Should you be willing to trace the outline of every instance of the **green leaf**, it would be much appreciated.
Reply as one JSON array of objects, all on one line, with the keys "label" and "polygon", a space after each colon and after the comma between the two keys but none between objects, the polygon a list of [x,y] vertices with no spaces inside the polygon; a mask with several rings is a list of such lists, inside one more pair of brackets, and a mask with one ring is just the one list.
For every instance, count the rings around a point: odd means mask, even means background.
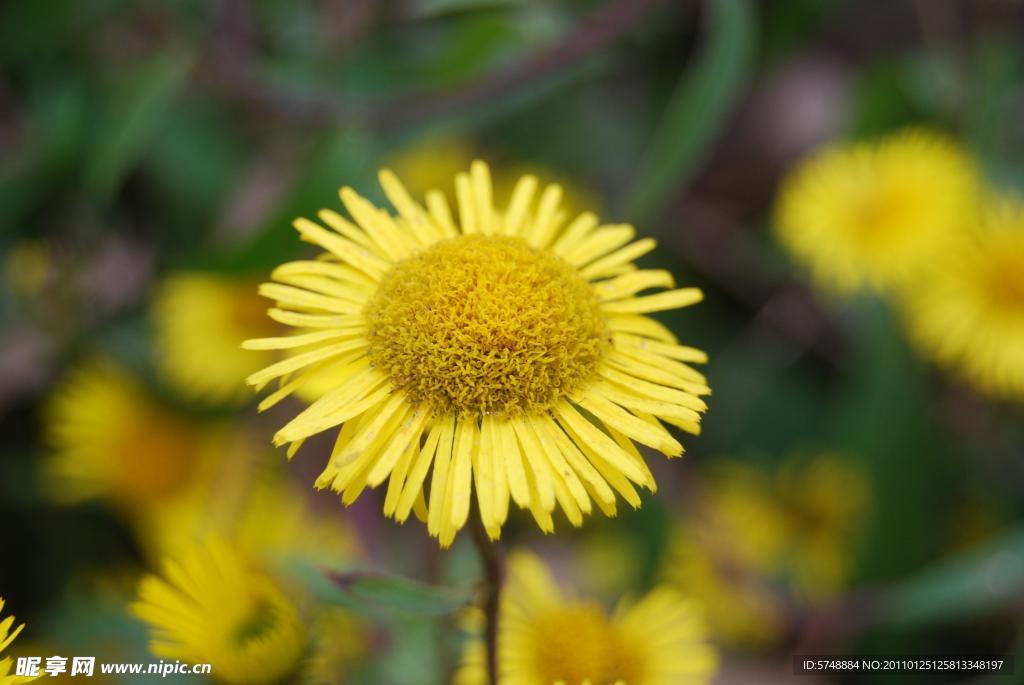
[{"label": "green leaf", "polygon": [[942,563],[896,586],[883,596],[883,623],[898,627],[931,624],[937,621],[963,618],[996,611],[1024,591],[1024,528],[1018,528],[962,556]]},{"label": "green leaf", "polygon": [[432,18],[452,13],[479,10],[484,10],[509,7],[517,4],[521,4],[521,0],[417,0],[412,9],[412,15],[418,18]]},{"label": "green leaf", "polygon": [[861,464],[871,481],[871,517],[860,560],[859,579],[866,582],[883,582],[918,571],[935,556],[941,545],[941,528],[934,524],[945,507],[939,495],[948,480],[957,477],[946,447],[941,441],[929,409],[928,380],[920,363],[913,356],[900,332],[891,310],[875,298],[867,297],[851,305],[847,315],[850,357],[839,385],[835,388],[838,402],[831,407],[829,432],[833,447]]},{"label": "green leaf", "polygon": [[329,131],[319,140],[315,141],[314,149],[304,164],[304,168],[280,204],[267,218],[265,225],[245,244],[223,253],[207,255],[197,266],[203,268],[223,270],[236,273],[261,273],[302,249],[302,244],[291,224],[295,218],[301,216],[314,217],[319,209],[326,207],[338,208],[337,189],[343,185],[350,185],[364,192],[373,186],[372,164],[376,151],[373,140],[369,136],[353,128],[341,131]]},{"label": "green leaf", "polygon": [[116,191],[120,183],[146,151],[148,146],[160,133],[163,125],[171,111],[174,99],[188,72],[191,61],[179,53],[161,54],[144,68],[123,95],[124,100],[115,105],[97,139],[97,147],[85,172],[84,184],[87,193],[100,205],[105,204]]},{"label": "green leaf", "polygon": [[414,580],[379,571],[352,569],[342,570],[315,566],[306,561],[291,559],[284,563],[285,573],[296,579],[320,601],[349,609],[356,613],[373,615],[390,614],[425,616],[442,616],[450,614],[468,605],[473,599],[475,592],[473,588],[452,588],[433,586]]},{"label": "green leaf", "polygon": [[683,77],[676,89],[642,159],[631,190],[625,201],[626,214],[636,221],[648,219],[666,199],[673,189],[685,183],[694,174],[716,136],[727,120],[728,115],[751,71],[755,33],[755,20],[752,6],[748,0],[718,0],[705,3],[709,16],[708,33],[705,45],[692,67]]}]

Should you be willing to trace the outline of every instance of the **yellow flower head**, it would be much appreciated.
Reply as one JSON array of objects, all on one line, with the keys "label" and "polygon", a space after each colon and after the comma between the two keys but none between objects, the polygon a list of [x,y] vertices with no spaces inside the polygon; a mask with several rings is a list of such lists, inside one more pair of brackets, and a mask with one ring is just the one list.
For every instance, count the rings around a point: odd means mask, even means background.
[{"label": "yellow flower head", "polygon": [[906,317],[912,337],[928,355],[968,380],[982,391],[1004,398],[1024,398],[1024,204],[1020,199],[1005,199],[990,201],[963,249],[942,254],[923,278],[908,286],[903,299]]},{"label": "yellow flower head", "polygon": [[[415,144],[401,149],[389,157],[386,166],[391,169],[412,195],[421,195],[433,189],[446,187],[451,179],[470,166],[475,157],[475,149],[479,147],[472,139],[448,135],[436,135],[421,140]],[[512,162],[494,170],[493,181],[493,201],[499,206],[507,204],[519,179],[525,175],[535,175],[541,183],[558,183],[562,188],[561,208],[574,216],[585,210],[599,211],[600,207],[598,198],[588,189],[570,183],[554,171],[532,163]],[[446,192],[446,199],[455,199],[452,194]]]},{"label": "yellow flower head", "polygon": [[882,290],[905,282],[954,244],[957,236],[970,221],[975,210],[976,180],[972,163],[953,141],[940,134],[922,130],[910,130],[875,141],[843,144],[825,148],[801,164],[783,183],[777,207],[776,228],[780,240],[797,259],[809,266],[817,283],[826,289],[846,293],[865,285]]},{"label": "yellow flower head", "polygon": [[[497,660],[501,685],[607,685],[670,685],[709,683],[718,663],[716,655],[703,639],[701,625],[689,603],[673,590],[665,587],[657,588],[634,604],[623,602],[612,616],[595,603],[565,598],[544,565],[533,555],[520,552],[509,557],[508,578],[502,593],[498,624]],[[486,655],[483,640],[477,637],[470,642],[454,681],[456,685],[482,685],[487,682]]]},{"label": "yellow flower head", "polygon": [[53,494],[58,498],[73,501],[96,497],[108,497],[120,505],[135,508],[167,500],[187,488],[196,470],[202,448],[201,436],[193,425],[153,401],[138,382],[124,370],[109,362],[94,360],[77,369],[54,393],[47,407],[44,422],[54,453],[47,466]]},{"label": "yellow flower head", "polygon": [[[3,618],[2,612],[5,600],[0,596],[0,653],[7,649],[24,628],[23,624],[12,629],[15,621],[14,615]],[[17,676],[12,674],[12,658],[5,657],[0,660],[0,685],[18,685],[36,679],[32,677]]]},{"label": "yellow flower head", "polygon": [[[535,177],[522,177],[504,211],[494,207],[489,167],[476,161],[469,172],[456,175],[457,222],[440,190],[426,193],[426,209],[412,199],[392,172],[382,171],[380,181],[398,216],[377,208],[347,187],[339,195],[355,223],[328,209],[318,214],[324,226],[303,218],[294,223],[303,238],[328,250],[321,259],[283,264],[259,291],[278,304],[268,312],[274,320],[297,329],[294,335],[246,342],[249,349],[289,349],[294,355],[249,377],[257,388],[278,380],[280,388],[262,402],[263,409],[315,382],[327,364],[339,375],[336,384],[278,432],[274,442],[297,448],[306,437],[342,425],[330,462],[316,483],[341,493],[346,504],[389,478],[384,513],[403,522],[414,506],[427,520],[429,532],[447,546],[467,520],[474,487],[482,521],[492,539],[498,537],[512,501],[531,512],[543,531],[553,531],[552,512],[557,504],[577,526],[595,502],[608,515],[615,515],[616,491],[634,507],[640,505],[634,483],[653,490],[656,485],[633,440],[675,457],[684,449],[660,422],[664,421],[696,435],[708,388],[704,376],[688,364],[705,361],[704,352],[678,344],[671,332],[645,314],[691,305],[703,298],[699,289],[687,288],[640,296],[645,289],[675,287],[668,271],[636,269],[632,261],[655,247],[652,239],[633,242],[634,229],[626,225],[602,225],[588,212],[570,221],[560,207],[561,187],[549,184],[539,195]],[[429,508],[423,492],[430,471]]]},{"label": "yellow flower head", "polygon": [[[349,562],[357,552],[356,543],[344,520],[317,512],[307,496],[310,491],[299,488],[282,473],[238,473],[224,480],[214,473],[172,506],[163,507],[146,521],[146,542],[162,557],[201,542],[212,534],[229,539],[242,554],[298,556],[325,564]],[[241,454],[235,452],[227,462],[236,462]]]},{"label": "yellow flower head", "polygon": [[807,459],[790,459],[773,473],[738,464],[714,473],[698,516],[686,518],[673,536],[664,570],[665,580],[690,596],[698,604],[713,634],[734,643],[756,643],[771,640],[782,629],[786,601],[812,601],[837,595],[848,581],[858,539],[866,518],[868,495],[864,474],[845,460],[829,454]]},{"label": "yellow flower head", "polygon": [[247,280],[202,273],[180,273],[167,277],[158,287],[153,307],[158,367],[167,380],[186,397],[217,402],[237,401],[245,397],[245,377],[274,361],[272,353],[255,354],[241,350],[241,343],[246,339],[273,334],[275,327],[266,317],[264,302],[255,294],[255,284]]},{"label": "yellow flower head", "polygon": [[218,539],[212,539],[206,544],[193,548],[179,560],[167,560],[164,578],[150,575],[140,581],[137,600],[132,606],[132,613],[150,626],[151,634],[150,650],[159,657],[197,663],[210,663],[213,677],[224,682],[240,685],[258,685],[278,682],[299,668],[307,643],[307,635],[296,606],[274,579],[232,547]]}]

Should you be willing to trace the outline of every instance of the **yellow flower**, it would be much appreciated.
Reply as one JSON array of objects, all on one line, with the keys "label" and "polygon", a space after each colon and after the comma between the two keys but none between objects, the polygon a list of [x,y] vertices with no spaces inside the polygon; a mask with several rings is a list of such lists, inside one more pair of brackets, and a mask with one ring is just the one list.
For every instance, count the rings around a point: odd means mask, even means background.
[{"label": "yellow flower", "polygon": [[[446,187],[451,179],[471,165],[475,157],[475,151],[479,146],[469,139],[450,135],[440,135],[424,139],[413,145],[401,149],[387,160],[386,166],[394,172],[413,195],[422,195],[433,189]],[[586,210],[597,211],[601,209],[597,197],[585,188],[570,184],[557,173],[533,163],[513,162],[494,170],[493,183],[493,198],[496,205],[501,206],[507,204],[520,177],[527,175],[535,175],[541,183],[558,183],[563,189],[561,205],[568,214],[574,216]],[[446,198],[451,201],[455,200],[454,194],[446,193]]]},{"label": "yellow flower", "polygon": [[310,636],[309,655],[302,666],[301,674],[297,681],[303,685],[340,685],[344,680],[344,674],[352,670],[352,664],[364,656],[369,645],[371,633],[364,624],[359,623],[349,612],[333,607],[321,607],[310,624]]},{"label": "yellow flower", "polygon": [[783,184],[777,207],[776,228],[780,240],[797,259],[809,266],[818,285],[845,294],[866,285],[880,290],[903,284],[948,250],[972,218],[976,203],[976,180],[973,164],[952,140],[940,134],[923,130],[910,130],[875,141],[835,145],[817,153],[800,165]]},{"label": "yellow flower", "polygon": [[[659,587],[635,603],[623,602],[611,616],[594,603],[564,597],[545,567],[534,555],[519,553],[509,556],[508,579],[503,590],[498,621],[497,659],[500,685],[613,685],[652,685],[709,683],[718,663],[715,652],[704,642],[702,627],[689,603],[671,588]],[[483,639],[476,637],[468,645],[461,665],[454,679],[455,685],[483,685],[487,682],[486,655]]]},{"label": "yellow flower", "polygon": [[[259,389],[276,380],[281,386],[260,404],[264,410],[317,378],[324,364],[345,369],[337,384],[276,433],[276,444],[291,444],[290,454],[310,435],[342,425],[330,462],[316,483],[342,493],[345,504],[389,478],[384,513],[404,522],[415,505],[431,532],[447,547],[468,519],[473,488],[488,535],[498,537],[512,501],[531,512],[542,530],[553,531],[552,513],[557,503],[576,526],[596,503],[606,515],[615,515],[616,491],[634,507],[641,504],[634,483],[653,490],[656,485],[633,440],[675,457],[684,449],[660,422],[664,421],[696,435],[708,390],[704,376],[688,364],[705,361],[704,352],[678,344],[672,333],[645,314],[692,305],[703,297],[696,287],[638,296],[645,289],[674,287],[672,275],[663,270],[637,270],[631,262],[654,247],[651,238],[633,242],[633,227],[601,224],[588,212],[570,221],[559,208],[561,189],[553,184],[539,194],[535,177],[522,177],[506,210],[495,209],[488,166],[476,161],[469,172],[457,175],[458,223],[439,190],[426,193],[427,210],[413,200],[392,172],[382,171],[381,184],[399,216],[377,209],[347,186],[339,193],[355,224],[330,209],[319,212],[324,226],[303,218],[294,223],[303,238],[329,251],[321,260],[286,263],[259,291],[278,304],[268,312],[274,320],[297,329],[297,334],[246,342],[247,348],[303,350],[249,377]],[[432,466],[429,508],[423,487]]]},{"label": "yellow flower", "polygon": [[104,497],[133,510],[168,500],[185,490],[193,480],[204,446],[200,434],[192,423],[161,406],[148,396],[144,388],[126,371],[110,362],[95,359],[79,368],[55,391],[46,408],[44,422],[54,453],[47,466],[51,489],[57,498],[70,501]]},{"label": "yellow flower", "polygon": [[206,273],[180,273],[167,277],[158,287],[153,307],[158,367],[162,373],[174,387],[186,397],[221,402],[237,401],[246,397],[244,378],[275,360],[272,353],[255,354],[241,350],[241,344],[245,339],[273,334],[275,327],[265,316],[265,306],[255,292],[255,283],[248,280]]},{"label": "yellow flower", "polygon": [[465,170],[474,159],[476,144],[469,138],[445,134],[423,137],[413,144],[403,147],[387,158],[387,166],[402,180],[404,185],[414,194],[421,195],[433,189],[444,187],[459,173]]},{"label": "yellow flower", "polygon": [[[24,624],[12,629],[15,619],[13,615],[0,620],[0,654],[8,648],[23,629]],[[12,658],[5,657],[0,660],[0,685],[17,685],[35,680],[33,677],[17,676],[12,674]],[[0,617],[4,616],[2,612],[5,600],[0,596]]]},{"label": "yellow flower", "polygon": [[150,574],[140,582],[137,601],[132,605],[132,613],[149,625],[151,632],[150,650],[158,657],[197,663],[210,663],[213,677],[224,682],[240,685],[258,685],[278,682],[298,669],[307,643],[307,634],[297,607],[272,577],[222,540],[212,539],[206,544],[192,549],[178,561],[167,560],[164,579]]},{"label": "yellow flower", "polygon": [[911,335],[921,349],[941,364],[957,373],[986,393],[1005,398],[1024,398],[1024,204],[1017,198],[990,201],[962,249],[943,253],[923,278],[908,287],[903,298],[904,309]]},{"label": "yellow flower", "polygon": [[728,642],[753,644],[768,641],[782,631],[787,603],[815,601],[836,596],[848,581],[856,544],[866,517],[868,494],[864,474],[839,457],[824,455],[809,459],[791,459],[772,473],[739,464],[718,470],[711,478],[699,515],[689,517],[680,524],[672,537],[663,572],[665,581],[682,590],[698,604],[712,633]]},{"label": "yellow flower", "polygon": [[812,600],[837,596],[848,583],[860,538],[869,513],[870,499],[869,483],[864,472],[848,460],[835,455],[825,454],[809,459],[789,459],[775,474],[773,490],[786,527],[784,545],[775,564],[786,574],[797,595]]},{"label": "yellow flower", "polygon": [[[308,500],[308,491],[293,484],[284,473],[247,472],[236,467],[231,477],[222,479],[216,472],[172,506],[163,507],[147,519],[145,538],[148,546],[158,552],[158,556],[167,556],[198,543],[213,534],[230,540],[241,553],[253,555],[298,556],[324,564],[340,563],[351,560],[356,553],[356,544],[349,529],[340,517],[319,514]],[[244,446],[235,445],[225,461],[234,464],[249,457]]]},{"label": "yellow flower", "polygon": [[697,610],[709,633],[717,640],[725,643],[747,647],[768,643],[780,634],[784,626],[786,605],[783,599],[759,570],[742,564],[731,556],[731,549],[714,541],[711,532],[683,526],[674,536],[667,555],[665,582],[685,593]]}]

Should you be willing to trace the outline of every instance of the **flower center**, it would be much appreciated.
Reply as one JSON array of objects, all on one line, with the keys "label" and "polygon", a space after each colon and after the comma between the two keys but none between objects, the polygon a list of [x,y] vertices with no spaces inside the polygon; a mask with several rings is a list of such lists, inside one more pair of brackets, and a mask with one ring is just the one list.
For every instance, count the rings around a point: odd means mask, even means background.
[{"label": "flower center", "polygon": [[263,598],[256,598],[250,610],[237,626],[232,637],[233,645],[244,645],[252,641],[263,639],[273,630],[277,623],[275,610],[270,601]]},{"label": "flower center", "polygon": [[533,249],[518,237],[469,235],[440,242],[419,255],[399,263],[385,277],[363,312],[370,326],[368,357],[414,402],[428,402],[439,412],[512,415],[542,411],[588,378],[609,344],[609,334],[590,285],[569,265],[551,254]]},{"label": "flower center", "polygon": [[157,415],[152,415],[140,419],[137,425],[126,428],[113,447],[117,468],[116,475],[119,495],[129,503],[140,504],[162,499],[180,492],[193,476],[199,450],[199,446],[190,427]]},{"label": "flower center", "polygon": [[534,620],[532,649],[535,669],[540,681],[546,683],[563,682],[567,685],[612,685],[619,682],[636,683],[642,680],[640,665],[620,634],[599,607],[589,604],[579,603],[566,605],[538,616]]},{"label": "flower center", "polygon": [[989,273],[988,286],[992,302],[999,308],[1008,312],[1024,312],[1024,260],[1017,259],[1015,255],[1005,255],[996,259]]}]

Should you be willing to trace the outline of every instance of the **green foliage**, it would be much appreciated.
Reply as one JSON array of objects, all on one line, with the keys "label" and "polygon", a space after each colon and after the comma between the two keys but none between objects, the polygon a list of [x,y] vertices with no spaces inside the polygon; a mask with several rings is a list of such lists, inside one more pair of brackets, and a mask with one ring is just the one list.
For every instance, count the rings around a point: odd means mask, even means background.
[{"label": "green foliage", "polygon": [[665,201],[672,190],[684,185],[697,171],[716,135],[727,122],[730,111],[750,73],[755,39],[755,18],[752,5],[746,0],[723,0],[705,3],[708,15],[707,33],[701,53],[676,87],[653,135],[631,185],[631,191],[625,203],[626,213],[639,221],[648,219]]},{"label": "green foliage", "polygon": [[411,579],[384,572],[347,569],[343,570],[318,567],[298,559],[283,560],[284,571],[295,579],[321,602],[346,608],[356,613],[374,616],[443,616],[451,614],[469,605],[475,594],[474,590],[430,586]]},{"label": "green foliage", "polygon": [[94,136],[94,145],[85,169],[83,183],[85,191],[100,208],[108,202],[128,172],[136,165],[154,139],[162,133],[162,126],[174,112],[174,100],[190,68],[189,60],[181,55],[170,53],[157,56],[151,63],[144,66],[110,100],[112,107],[102,115],[99,127]]},{"label": "green foliage", "polygon": [[917,575],[898,583],[882,596],[880,603],[883,613],[882,622],[888,626],[902,628],[940,623],[996,613],[1008,602],[1014,601],[1024,587],[1024,531],[1018,528],[1010,531],[958,557],[939,563]]}]

